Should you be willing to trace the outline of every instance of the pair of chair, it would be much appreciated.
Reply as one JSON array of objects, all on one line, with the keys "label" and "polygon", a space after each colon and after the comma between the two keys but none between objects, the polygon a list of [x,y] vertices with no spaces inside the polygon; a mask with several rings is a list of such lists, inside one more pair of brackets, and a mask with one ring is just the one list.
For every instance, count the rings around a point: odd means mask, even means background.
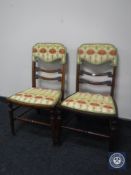
[{"label": "pair of chair", "polygon": [[[15,134],[14,123],[15,119],[19,120],[32,123],[40,124],[51,127],[52,133],[53,143],[58,143],[61,129],[59,128],[64,128],[76,131],[84,132],[90,134],[98,135],[109,139],[109,150],[113,149],[116,136],[116,130],[118,115],[117,108],[116,104],[114,100],[114,92],[116,71],[118,59],[117,49],[113,45],[109,44],[83,44],[78,48],[77,57],[76,87],[76,92],[68,97],[64,99],[65,85],[65,80],[67,57],[67,51],[63,44],[56,43],[39,43],[33,46],[32,55],[32,88],[23,91],[15,94],[7,98],[9,105],[9,110],[10,122],[11,130],[13,135]],[[79,119],[83,117],[97,118],[109,121],[109,135],[102,134],[67,126],[68,125],[61,124],[61,111],[69,111],[74,112],[77,117],[79,113]],[[40,108],[48,111],[50,122],[40,121],[36,119],[32,119],[25,117],[25,113],[29,111],[28,110],[18,115],[13,114],[21,107],[27,107],[36,109],[39,113]],[[60,89],[56,89],[50,88],[50,89],[38,87],[38,79],[45,80],[45,82],[50,80],[55,82],[59,81],[61,86]],[[108,88],[104,93],[100,92],[100,94],[96,88],[91,91],[92,87],[93,86],[101,87],[105,86],[110,87],[110,91],[107,95]],[[83,84],[88,84],[88,91],[86,86],[80,86]],[[95,81],[97,77],[100,81]],[[42,67],[47,65],[48,69],[44,67]],[[56,68],[58,65],[59,64],[60,68]],[[50,76],[46,77],[47,73]],[[48,68],[48,64],[51,65]],[[108,71],[105,70],[108,68]],[[42,66],[42,62],[44,63]],[[105,72],[103,73],[103,69]]]}]

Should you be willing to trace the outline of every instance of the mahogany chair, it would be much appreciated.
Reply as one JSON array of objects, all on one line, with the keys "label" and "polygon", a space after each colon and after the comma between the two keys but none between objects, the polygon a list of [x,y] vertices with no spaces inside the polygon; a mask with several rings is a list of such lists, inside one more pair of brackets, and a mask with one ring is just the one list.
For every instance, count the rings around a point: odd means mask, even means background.
[{"label": "mahogany chair", "polygon": [[114,97],[115,79],[118,60],[117,50],[114,45],[108,44],[82,44],[78,49],[77,57],[77,61],[76,84],[76,92],[68,97],[61,103],[60,108],[63,111],[67,110],[77,115],[74,115],[78,118],[77,122],[80,122],[80,119],[88,117],[87,121],[91,119],[92,120],[97,122],[97,120],[107,120],[108,128],[108,132],[104,134],[98,131],[94,133],[92,130],[77,128],[68,124],[63,123],[61,127],[64,128],[97,136],[103,137],[109,139],[109,150],[113,150],[115,147],[115,143],[117,131],[117,123],[118,115],[117,106]]},{"label": "mahogany chair", "polygon": [[[17,93],[7,98],[7,100],[9,104],[9,113],[11,130],[13,135],[15,135],[15,131],[14,124],[15,120],[18,120],[35,124],[38,124],[47,126],[51,127],[53,140],[53,143],[56,143],[57,141],[55,129],[57,124],[56,122],[57,112],[57,106],[63,98],[64,96],[65,72],[66,60],[66,49],[63,44],[55,43],[39,43],[35,45],[34,45],[32,49],[32,88],[27,89],[23,91]],[[46,110],[48,114],[49,121],[39,121],[37,117],[37,115],[35,119],[30,119],[29,117],[25,116],[25,113],[28,112],[32,108],[39,112],[41,112],[38,110],[42,109]],[[58,89],[48,88],[50,89],[40,87],[41,83],[46,83],[48,87],[48,84],[51,80],[53,84],[53,88],[56,84],[60,84],[60,85],[59,89]],[[25,107],[30,108],[24,112],[21,113],[23,114],[16,115],[16,111],[21,107]]]}]

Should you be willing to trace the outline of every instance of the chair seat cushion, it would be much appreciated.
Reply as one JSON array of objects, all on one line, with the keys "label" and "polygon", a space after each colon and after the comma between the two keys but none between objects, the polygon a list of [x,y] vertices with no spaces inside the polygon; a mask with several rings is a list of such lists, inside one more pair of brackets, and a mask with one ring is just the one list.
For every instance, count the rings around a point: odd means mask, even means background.
[{"label": "chair seat cushion", "polygon": [[14,101],[12,102],[27,104],[32,105],[53,106],[60,100],[61,96],[61,91],[57,90],[47,89],[35,88],[32,88],[28,89],[24,91],[17,93],[15,95],[8,97],[9,101]]},{"label": "chair seat cushion", "polygon": [[109,95],[105,96],[107,95],[96,94],[80,92],[78,92],[70,96],[63,101],[61,105],[64,107],[65,107],[78,110],[81,111],[85,111],[95,113],[111,114],[115,114],[116,112],[116,111],[115,107],[114,102],[111,96]]}]

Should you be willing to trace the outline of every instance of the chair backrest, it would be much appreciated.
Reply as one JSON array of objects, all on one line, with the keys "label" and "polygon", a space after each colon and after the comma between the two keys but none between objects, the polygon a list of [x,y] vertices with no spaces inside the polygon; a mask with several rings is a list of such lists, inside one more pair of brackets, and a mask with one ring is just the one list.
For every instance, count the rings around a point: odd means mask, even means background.
[{"label": "chair backrest", "polygon": [[[62,98],[64,97],[64,91],[65,77],[65,73],[66,55],[66,49],[63,44],[57,43],[38,43],[34,45],[32,49],[32,87],[36,87],[36,81],[37,79],[48,80],[50,81],[55,80],[61,82],[61,86]],[[51,66],[51,68],[44,68],[39,65],[41,64],[38,64],[39,60],[42,61],[46,66],[48,62]],[[44,75],[39,74],[40,72],[45,73],[50,75],[48,77],[42,76]],[[54,63],[56,62],[60,65],[60,68],[56,68]],[[60,75],[55,76],[55,77],[51,74],[55,73],[54,74],[58,73]]]},{"label": "chair backrest", "polygon": [[[77,57],[77,68],[76,87],[76,91],[79,91],[80,89],[80,85],[81,83],[85,83],[93,85],[103,85],[110,86],[110,95],[112,96],[114,95],[115,79],[116,73],[116,69],[118,62],[118,57],[117,50],[115,46],[111,44],[83,44],[78,48]],[[91,64],[96,66],[97,65],[102,65],[105,63],[110,63],[112,70],[107,72],[95,73],[89,72],[82,69],[82,65],[83,65],[87,64],[90,67]],[[96,81],[87,80],[88,76],[89,78],[90,76],[95,77],[93,76],[99,77],[104,76],[102,77],[107,77],[108,80],[100,81]],[[85,75],[87,76],[85,79]]]}]

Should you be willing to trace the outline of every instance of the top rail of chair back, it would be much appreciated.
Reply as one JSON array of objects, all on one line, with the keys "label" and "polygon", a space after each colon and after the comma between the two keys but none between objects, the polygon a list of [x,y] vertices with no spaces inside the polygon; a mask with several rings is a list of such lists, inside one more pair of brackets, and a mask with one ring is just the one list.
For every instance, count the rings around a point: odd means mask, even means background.
[{"label": "top rail of chair back", "polygon": [[111,62],[112,66],[117,66],[118,64],[118,56],[117,49],[114,45],[110,44],[83,44],[78,48],[77,57],[77,64],[83,64],[81,63],[86,62],[97,65],[103,64],[109,62]]},{"label": "top rail of chair back", "polygon": [[62,63],[60,64],[65,64],[66,62],[66,51],[67,53],[65,46],[63,44],[57,43],[38,43],[34,45],[32,49],[32,57],[33,61],[38,61],[39,59],[45,62],[50,63],[54,62],[58,60]]}]

